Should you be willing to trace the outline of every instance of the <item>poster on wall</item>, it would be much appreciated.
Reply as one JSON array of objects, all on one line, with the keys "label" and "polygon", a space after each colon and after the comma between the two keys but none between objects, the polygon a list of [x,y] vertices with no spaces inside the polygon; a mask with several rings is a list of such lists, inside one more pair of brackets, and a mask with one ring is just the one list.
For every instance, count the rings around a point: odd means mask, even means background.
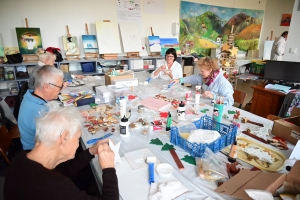
[{"label": "poster on wall", "polygon": [[141,11],[141,4],[140,0],[129,0],[131,1],[125,0],[117,0],[117,18],[119,23],[133,23],[138,24],[141,32],[142,25],[141,27],[142,22]]},{"label": "poster on wall", "polygon": [[189,2],[185,1],[181,1],[180,16],[180,36],[179,41],[181,49],[188,45],[193,48],[190,49],[191,53],[201,54],[205,56],[209,55],[211,48],[219,48],[220,44],[220,40],[226,41],[233,25],[234,25],[233,31],[234,35],[234,46],[238,47],[241,52],[244,51],[258,49],[258,46],[261,30],[264,12],[263,10],[257,10],[234,8],[230,8]]},{"label": "poster on wall", "polygon": [[42,45],[42,41],[41,37],[40,28],[16,28],[17,39],[18,41],[19,50],[21,54],[35,54],[36,50],[39,48],[43,48]]},{"label": "poster on wall", "polygon": [[4,55],[4,46],[2,40],[1,33],[0,35],[0,57],[4,57],[5,53]]},{"label": "poster on wall", "polygon": [[281,21],[280,26],[290,26],[290,23],[292,18],[292,14],[283,14],[282,17]]}]

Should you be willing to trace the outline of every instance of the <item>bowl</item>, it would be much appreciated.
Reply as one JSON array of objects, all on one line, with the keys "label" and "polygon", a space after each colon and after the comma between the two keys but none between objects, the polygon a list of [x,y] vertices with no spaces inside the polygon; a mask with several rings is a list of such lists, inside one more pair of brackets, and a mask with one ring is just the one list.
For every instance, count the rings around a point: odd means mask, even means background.
[{"label": "bowl", "polygon": [[172,174],[174,170],[174,169],[170,164],[164,163],[160,163],[162,164],[159,164],[156,168],[158,175],[162,178],[166,178],[172,175]]}]

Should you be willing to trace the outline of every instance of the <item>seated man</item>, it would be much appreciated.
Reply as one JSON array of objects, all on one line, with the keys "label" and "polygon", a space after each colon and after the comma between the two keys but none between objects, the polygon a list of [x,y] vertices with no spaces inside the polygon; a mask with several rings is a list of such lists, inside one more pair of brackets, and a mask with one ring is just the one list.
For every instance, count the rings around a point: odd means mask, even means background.
[{"label": "seated man", "polygon": [[98,154],[98,161],[103,173],[102,177],[103,183],[101,199],[119,200],[118,182],[114,165],[114,153],[107,144],[108,140],[98,141],[94,146],[75,155],[76,150],[79,145],[79,139],[81,136],[81,128],[83,122],[83,118],[79,111],[74,107],[60,107],[59,102],[51,102],[46,104],[48,112],[44,112],[37,120],[36,125],[36,143],[33,149],[24,151],[18,154],[14,159],[6,172],[4,187],[4,199],[95,199],[99,199],[88,195],[75,186],[72,180],[77,174],[82,169],[93,159],[95,154]]},{"label": "seated man", "polygon": [[50,65],[46,65],[36,70],[34,75],[35,81],[35,90],[27,90],[23,98],[20,108],[18,119],[18,124],[20,132],[21,137],[21,141],[24,150],[32,149],[35,144],[35,140],[36,124],[35,119],[39,116],[39,112],[46,108],[45,107],[44,104],[48,102],[58,98],[58,95],[63,87],[63,72],[55,67]]}]

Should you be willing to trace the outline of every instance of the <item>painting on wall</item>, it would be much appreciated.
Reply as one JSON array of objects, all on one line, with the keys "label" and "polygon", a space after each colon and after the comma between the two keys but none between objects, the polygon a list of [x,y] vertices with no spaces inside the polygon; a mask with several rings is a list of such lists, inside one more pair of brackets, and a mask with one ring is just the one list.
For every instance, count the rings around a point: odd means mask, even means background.
[{"label": "painting on wall", "polygon": [[64,50],[66,55],[78,55],[80,54],[78,46],[78,40],[76,36],[70,37],[72,36],[63,36],[63,42]]},{"label": "painting on wall", "polygon": [[159,36],[148,36],[149,46],[150,52],[161,52],[161,45]]},{"label": "painting on wall", "polygon": [[290,26],[290,23],[292,18],[292,14],[283,14],[282,17],[281,21],[280,26]]},{"label": "painting on wall", "polygon": [[260,36],[264,11],[262,10],[255,10],[235,8],[230,8],[189,2],[185,1],[181,1],[180,18],[180,36],[179,41],[181,49],[187,46],[191,47],[190,53],[202,54],[206,57],[209,53],[211,48],[218,48],[220,45],[220,41],[225,41],[227,40],[233,26],[234,40],[234,46],[236,46],[242,51],[253,50],[258,49],[258,45]]},{"label": "painting on wall", "polygon": [[42,41],[41,37],[40,28],[16,28],[16,32],[18,41],[19,50],[21,54],[35,54],[36,50],[39,48],[43,48],[42,45]]},{"label": "painting on wall", "polygon": [[181,55],[181,52],[177,38],[160,38],[161,48],[161,56],[165,56],[165,52],[170,48],[174,48],[176,51],[177,55]]},{"label": "painting on wall", "polygon": [[82,35],[82,41],[84,53],[96,53],[97,55],[98,51],[98,47],[97,42],[96,35]]},{"label": "painting on wall", "polygon": [[4,52],[4,46],[2,40],[1,33],[0,35],[0,57],[4,57],[5,53]]}]

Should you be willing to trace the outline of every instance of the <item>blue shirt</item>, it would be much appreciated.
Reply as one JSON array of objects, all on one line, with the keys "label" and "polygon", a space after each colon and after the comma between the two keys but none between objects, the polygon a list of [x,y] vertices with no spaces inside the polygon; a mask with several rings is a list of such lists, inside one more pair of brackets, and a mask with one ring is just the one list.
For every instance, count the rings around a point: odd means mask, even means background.
[{"label": "blue shirt", "polygon": [[202,85],[202,87],[204,90],[205,91],[209,91],[216,95],[224,97],[224,103],[227,103],[227,105],[233,105],[234,103],[233,94],[234,92],[231,84],[223,75],[223,73],[221,69],[219,73],[212,83],[208,86],[205,84],[201,75],[194,75],[182,78],[181,77],[182,83],[186,83],[193,84]]},{"label": "blue shirt", "polygon": [[46,109],[46,106],[43,104],[46,104],[45,100],[43,100],[37,97],[32,95],[33,91],[34,90],[27,90],[22,101],[19,112],[18,119],[18,126],[20,131],[21,141],[24,150],[32,150],[35,145],[36,125],[36,121],[35,119],[40,116],[40,112]]}]

